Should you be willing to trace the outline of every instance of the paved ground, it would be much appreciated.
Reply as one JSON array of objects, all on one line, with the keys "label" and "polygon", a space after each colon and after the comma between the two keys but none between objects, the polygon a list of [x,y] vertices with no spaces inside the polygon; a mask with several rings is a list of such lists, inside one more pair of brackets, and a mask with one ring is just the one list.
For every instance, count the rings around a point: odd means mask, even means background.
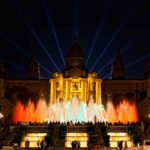
[{"label": "paved ground", "polygon": [[[132,147],[133,148],[122,149],[125,150],[144,150],[142,148]],[[103,148],[102,147],[99,149],[96,150],[119,150],[116,148]],[[57,148],[50,148],[47,150],[71,150],[71,149]],[[14,148],[9,146],[5,147],[3,147],[2,150],[14,150]],[[27,150],[24,148],[15,148],[15,150]],[[30,150],[40,150],[40,148],[30,148]],[[87,149],[79,149],[82,150],[89,150]]]}]

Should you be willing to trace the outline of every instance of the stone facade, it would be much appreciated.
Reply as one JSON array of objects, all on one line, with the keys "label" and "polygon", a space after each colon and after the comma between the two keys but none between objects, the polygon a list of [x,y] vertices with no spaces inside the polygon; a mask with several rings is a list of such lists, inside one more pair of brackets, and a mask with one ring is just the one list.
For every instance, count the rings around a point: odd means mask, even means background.
[{"label": "stone facade", "polygon": [[[73,93],[78,95],[78,92],[85,91],[86,86],[84,87],[85,89],[83,90],[82,91],[80,87],[78,90],[73,90],[73,83],[77,83],[81,81],[82,83],[85,82],[84,86],[85,85],[91,81],[92,81],[92,79],[88,80],[88,78],[86,79],[79,78],[77,79],[73,79],[69,78],[67,79],[63,78],[61,79],[39,80],[4,80],[4,88],[1,87],[1,93],[3,90],[4,94],[0,94],[5,97],[3,99],[1,96],[0,104],[0,108],[3,109],[5,104],[9,103],[8,106],[15,104],[17,101],[21,100],[25,102],[32,98],[36,101],[39,97],[42,93],[43,94],[45,99],[47,102],[52,104],[56,102],[57,95],[60,99],[65,99],[65,97],[68,97],[68,101],[72,97]],[[93,79],[97,82],[94,83],[100,82],[101,92],[99,87],[98,93],[100,91],[99,95],[103,95],[101,99],[97,98],[100,96],[97,96],[96,102],[102,102],[106,107],[106,103],[108,99],[108,97],[112,97],[113,101],[117,103],[120,99],[124,97],[129,98],[129,100],[133,100],[136,101],[137,106],[139,106],[139,114],[140,118],[149,118],[150,111],[149,106],[150,108],[149,85],[150,81],[148,80],[107,80]],[[88,102],[89,97],[86,96],[88,95],[83,93],[79,95],[80,98],[81,96],[83,101]],[[61,83],[62,81],[66,87],[64,91],[62,86]],[[90,91],[91,95],[95,93],[92,90]],[[93,84],[90,84],[91,88],[92,88]],[[52,87],[52,84],[54,86],[56,87]],[[56,83],[54,85],[53,82],[54,82]],[[58,83],[55,81],[59,81]],[[59,86],[57,85],[59,82]],[[72,88],[70,87],[72,84]],[[53,93],[56,92],[55,94]]]}]

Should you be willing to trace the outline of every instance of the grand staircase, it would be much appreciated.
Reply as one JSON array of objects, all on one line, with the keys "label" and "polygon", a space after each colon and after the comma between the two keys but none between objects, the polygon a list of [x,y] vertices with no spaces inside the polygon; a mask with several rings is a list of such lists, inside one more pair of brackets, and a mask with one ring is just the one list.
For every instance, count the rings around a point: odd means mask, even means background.
[{"label": "grand staircase", "polygon": [[[76,125],[62,126],[59,124],[52,125],[46,126],[28,126],[24,128],[23,127],[24,132],[25,133],[20,135],[22,135],[22,139],[23,141],[23,137],[28,133],[47,133],[49,148],[49,150],[70,150],[73,148],[69,147],[65,148],[66,137],[67,133],[82,133],[87,134],[87,142],[91,140],[92,139],[94,139],[94,145],[104,145],[104,141],[101,132],[100,127],[97,125],[92,126],[92,129],[90,133],[88,130],[88,129],[87,125]],[[3,150],[7,149],[6,145],[7,146],[11,146],[13,149],[13,141],[16,134],[16,133],[20,133],[22,131],[22,127],[21,129],[17,126],[13,128],[8,136],[4,141],[3,146],[4,144]],[[86,150],[89,148],[85,147],[81,147],[83,141],[81,140],[80,146],[80,150]],[[83,135],[78,134],[78,138],[76,137],[78,140],[82,139],[82,138]],[[17,147],[14,149],[23,150],[26,148],[22,147]],[[38,150],[41,148],[37,148],[33,147],[35,148],[29,148],[32,150]],[[84,138],[86,138],[85,136],[84,134]],[[91,135],[91,137],[88,136]],[[85,140],[84,142],[86,142]]]},{"label": "grand staircase", "polygon": [[18,129],[17,125],[16,127],[10,127],[10,132],[6,138],[3,142],[3,145],[6,146],[12,146],[13,144],[14,137],[18,130]]},{"label": "grand staircase", "polygon": [[101,146],[105,145],[104,142],[104,140],[102,134],[100,130],[100,126],[98,125],[94,125],[94,136],[96,136],[95,143],[97,145],[103,145]]}]

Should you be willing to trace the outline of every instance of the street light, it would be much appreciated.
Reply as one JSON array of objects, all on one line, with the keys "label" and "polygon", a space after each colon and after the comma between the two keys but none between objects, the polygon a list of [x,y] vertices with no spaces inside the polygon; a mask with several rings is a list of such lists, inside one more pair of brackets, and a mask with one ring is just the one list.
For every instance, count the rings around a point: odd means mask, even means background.
[{"label": "street light", "polygon": [[4,117],[4,116],[1,112],[0,115],[0,119]]}]

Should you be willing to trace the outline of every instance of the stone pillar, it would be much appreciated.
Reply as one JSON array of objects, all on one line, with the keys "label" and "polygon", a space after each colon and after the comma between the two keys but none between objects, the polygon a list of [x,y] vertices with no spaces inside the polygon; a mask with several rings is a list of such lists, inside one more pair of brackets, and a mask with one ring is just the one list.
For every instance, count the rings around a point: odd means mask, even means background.
[{"label": "stone pillar", "polygon": [[100,79],[96,79],[96,103],[101,103],[102,102],[101,99],[101,84],[102,80]]},{"label": "stone pillar", "polygon": [[71,100],[72,99],[71,90],[71,85],[72,81],[70,80],[68,80],[68,99]]},{"label": "stone pillar", "polygon": [[55,79],[50,79],[50,104],[54,104],[56,100],[56,86]]},{"label": "stone pillar", "polygon": [[81,100],[86,103],[86,90],[87,92],[86,85],[86,80],[82,79],[81,82]]},{"label": "stone pillar", "polygon": [[81,92],[80,90],[81,94],[81,101],[84,101],[84,82],[85,81],[81,80]]},{"label": "stone pillar", "polygon": [[86,104],[88,100],[87,97],[87,80],[84,80],[84,101]]},{"label": "stone pillar", "polygon": [[69,94],[69,80],[67,79],[65,83],[66,85],[66,89],[65,93],[66,91],[65,96],[65,100],[68,101],[70,99]]},{"label": "stone pillar", "polygon": [[59,76],[59,79],[57,81],[59,84],[59,90],[60,94],[59,92],[59,98],[62,98],[64,101],[64,97],[63,84],[63,77],[61,73]]}]

